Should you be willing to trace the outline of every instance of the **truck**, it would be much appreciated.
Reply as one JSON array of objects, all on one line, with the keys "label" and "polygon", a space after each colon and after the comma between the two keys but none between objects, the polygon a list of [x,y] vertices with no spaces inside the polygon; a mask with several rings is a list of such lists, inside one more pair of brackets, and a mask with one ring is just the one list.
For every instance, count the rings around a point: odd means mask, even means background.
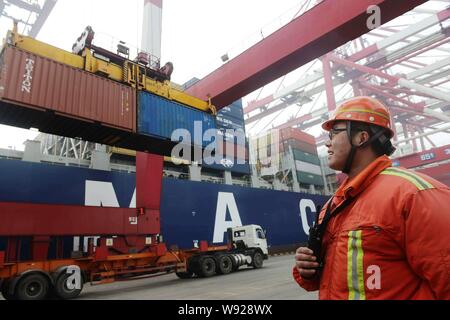
[{"label": "truck", "polygon": [[[86,283],[95,285],[142,277],[151,277],[173,272],[180,278],[203,277],[234,272],[244,265],[259,269],[268,257],[267,241],[262,226],[250,225],[229,228],[227,245],[210,245],[204,239],[191,249],[167,248],[161,235],[160,208],[164,157],[167,152],[167,142],[154,135],[150,139],[136,129],[136,123],[148,114],[135,103],[144,91],[164,100],[164,108],[176,105],[179,111],[184,108],[198,112],[208,119],[217,113],[209,101],[202,101],[174,88],[170,82],[171,68],[156,68],[140,55],[138,59],[130,60],[126,49],[121,43],[116,54],[92,45],[93,31],[88,27],[73,47],[73,52],[68,52],[31,38],[19,35],[16,26],[9,32],[0,54],[0,83],[3,89],[0,93],[0,122],[24,128],[34,127],[44,132],[71,137],[79,137],[93,142],[118,146],[135,147],[136,153],[136,208],[121,208],[13,202],[0,202],[0,236],[7,244],[0,244],[0,290],[4,298],[10,300],[39,300],[51,297],[70,299],[78,297]],[[68,257],[64,252],[64,241],[68,236],[88,240],[73,244],[73,250]],[[191,126],[183,117],[177,116],[175,126]],[[92,108],[72,108],[71,106],[85,104]],[[56,81],[56,74],[50,70],[58,70],[61,81]],[[109,88],[100,92],[94,88]],[[70,80],[73,86],[64,85]],[[23,78],[18,70],[23,70]]]},{"label": "truck", "polygon": [[47,298],[74,299],[80,295],[85,284],[97,285],[117,281],[131,280],[135,278],[152,277],[169,273],[174,273],[181,279],[188,279],[194,277],[210,277],[217,274],[224,275],[234,272],[245,266],[257,269],[262,268],[264,260],[268,259],[268,248],[265,233],[259,225],[247,225],[227,229],[227,245],[219,246],[209,246],[206,241],[201,241],[196,248],[185,250],[167,250],[162,242],[155,244],[153,252],[118,255],[108,255],[106,248],[114,246],[114,238],[100,238],[97,247],[91,242],[87,253],[81,254],[78,258],[35,261],[13,262],[4,262],[5,253],[0,251],[0,286],[3,297],[8,300],[42,300]]}]

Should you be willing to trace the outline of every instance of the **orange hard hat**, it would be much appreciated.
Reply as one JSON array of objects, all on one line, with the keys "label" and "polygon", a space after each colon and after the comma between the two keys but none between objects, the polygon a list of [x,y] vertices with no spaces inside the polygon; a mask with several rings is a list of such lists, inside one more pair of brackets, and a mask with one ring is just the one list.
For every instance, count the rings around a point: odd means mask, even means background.
[{"label": "orange hard hat", "polygon": [[371,97],[365,96],[360,96],[348,100],[343,103],[337,108],[333,117],[322,124],[322,128],[327,131],[330,131],[336,121],[355,121],[379,126],[385,128],[389,133],[391,138],[395,135],[391,127],[391,117],[388,108],[377,100]]}]

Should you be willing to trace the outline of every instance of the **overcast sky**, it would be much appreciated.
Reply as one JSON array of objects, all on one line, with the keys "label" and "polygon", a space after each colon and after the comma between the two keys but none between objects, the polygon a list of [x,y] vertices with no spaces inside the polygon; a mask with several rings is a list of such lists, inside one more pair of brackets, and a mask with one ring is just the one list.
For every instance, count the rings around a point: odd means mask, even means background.
[{"label": "overcast sky", "polygon": [[[174,66],[173,81],[182,84],[195,76],[200,78],[221,65],[220,57],[227,52],[232,56],[246,45],[261,39],[266,31],[279,27],[299,10],[302,0],[286,0],[280,1],[264,0],[163,0],[162,53],[161,62],[173,61]],[[99,40],[105,43],[105,39],[115,43],[121,40],[134,47],[140,46],[142,24],[143,0],[59,0],[37,38],[40,40],[70,51],[73,44],[87,25],[92,26]],[[36,133],[18,129],[6,128],[2,126],[1,131],[0,148],[7,148],[13,146],[18,149],[23,149],[23,141],[34,137]],[[7,19],[2,19],[0,34],[4,35],[12,23]]]}]

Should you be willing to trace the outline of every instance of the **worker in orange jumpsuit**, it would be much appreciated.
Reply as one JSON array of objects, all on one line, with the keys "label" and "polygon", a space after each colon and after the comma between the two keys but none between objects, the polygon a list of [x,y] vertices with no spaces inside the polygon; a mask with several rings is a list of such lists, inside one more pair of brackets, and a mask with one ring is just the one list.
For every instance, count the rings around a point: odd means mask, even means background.
[{"label": "worker in orange jumpsuit", "polygon": [[450,299],[450,188],[425,175],[398,167],[393,167],[389,156],[396,150],[389,141],[393,136],[389,111],[382,103],[370,97],[358,97],[348,100],[338,107],[334,116],[321,126],[330,133],[327,144],[329,165],[334,170],[344,171],[348,177],[324,206],[310,232],[308,247],[297,248],[293,273],[295,281],[307,291],[319,291],[319,299]]}]

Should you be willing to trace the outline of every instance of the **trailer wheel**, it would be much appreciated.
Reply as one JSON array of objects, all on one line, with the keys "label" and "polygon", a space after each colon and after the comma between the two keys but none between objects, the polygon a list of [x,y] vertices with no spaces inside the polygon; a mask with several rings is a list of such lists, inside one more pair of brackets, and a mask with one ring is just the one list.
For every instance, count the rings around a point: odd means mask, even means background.
[{"label": "trailer wheel", "polygon": [[46,298],[49,292],[50,283],[48,279],[44,275],[37,273],[27,275],[20,279],[18,283],[15,291],[16,293],[17,299],[22,300],[42,300]]},{"label": "trailer wheel", "polygon": [[5,300],[15,300],[18,298],[14,295],[16,294],[10,294],[9,291],[10,286],[11,282],[12,281],[6,280],[2,283],[1,290],[1,292]]},{"label": "trailer wheel", "polygon": [[64,272],[62,272],[58,277],[54,285],[54,292],[58,298],[65,299],[73,299],[79,296],[83,288],[83,281],[80,282],[80,285],[78,289],[77,288],[73,288],[73,289],[68,287],[68,281],[71,274]]},{"label": "trailer wheel", "polygon": [[193,277],[193,273],[188,271],[189,272],[176,272],[177,277],[181,279],[189,279]]},{"label": "trailer wheel", "polygon": [[218,257],[217,262],[218,262],[217,267],[217,273],[222,274],[227,274],[231,273],[233,268],[233,264],[231,259],[230,256],[226,255],[222,255]]},{"label": "trailer wheel", "polygon": [[208,277],[213,276],[216,272],[216,265],[215,260],[211,257],[202,257],[199,262],[200,262],[200,274],[198,274],[202,277]]},{"label": "trailer wheel", "polygon": [[261,268],[263,266],[263,262],[264,258],[261,252],[257,251],[253,256],[252,261],[252,266],[256,269]]}]

